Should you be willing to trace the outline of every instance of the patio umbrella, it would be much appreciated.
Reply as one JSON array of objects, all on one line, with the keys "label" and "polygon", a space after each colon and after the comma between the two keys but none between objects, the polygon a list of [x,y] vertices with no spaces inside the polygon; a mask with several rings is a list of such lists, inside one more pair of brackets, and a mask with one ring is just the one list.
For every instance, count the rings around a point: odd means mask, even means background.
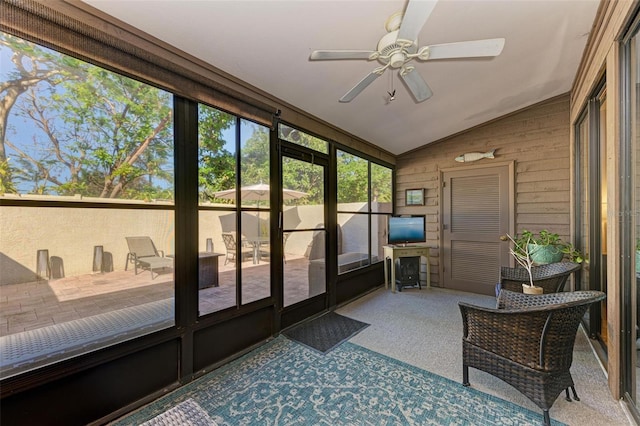
[{"label": "patio umbrella", "polygon": [[[240,199],[246,201],[256,201],[258,209],[262,200],[268,200],[270,196],[270,189],[269,185],[262,183],[258,184],[246,186],[240,188]],[[297,199],[309,195],[305,192],[282,188],[283,200]],[[218,191],[213,194],[216,198],[236,200],[236,189],[234,188],[228,190]],[[259,211],[258,214],[258,235],[260,235],[260,226]]]},{"label": "patio umbrella", "polygon": [[[246,201],[256,201],[259,206],[260,201],[269,199],[270,189],[269,185],[261,183],[256,185],[245,186],[240,188],[240,199]],[[304,192],[283,188],[282,191],[284,200],[295,199],[301,198],[309,194]],[[236,199],[236,188],[215,192],[214,195],[216,198],[229,199]]]}]

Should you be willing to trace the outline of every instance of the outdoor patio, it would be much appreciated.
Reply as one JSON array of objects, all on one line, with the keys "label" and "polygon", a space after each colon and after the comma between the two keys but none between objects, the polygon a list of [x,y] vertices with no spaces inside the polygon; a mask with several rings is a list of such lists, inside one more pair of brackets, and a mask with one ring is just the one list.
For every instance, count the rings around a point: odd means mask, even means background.
[{"label": "outdoor patio", "polygon": [[[152,278],[149,271],[138,271],[137,276],[132,268],[127,271],[119,271],[79,275],[50,280],[44,279],[32,282],[0,286],[0,336],[23,332],[147,303],[172,298],[174,294],[173,269],[165,268]],[[232,261],[225,265],[224,255],[218,259],[218,287],[205,288],[199,291],[199,309],[201,315],[236,306],[235,266]],[[269,263],[266,259],[255,265],[250,259],[242,263],[242,304],[270,296]],[[308,258],[288,254],[285,266],[285,306],[308,298]]]}]

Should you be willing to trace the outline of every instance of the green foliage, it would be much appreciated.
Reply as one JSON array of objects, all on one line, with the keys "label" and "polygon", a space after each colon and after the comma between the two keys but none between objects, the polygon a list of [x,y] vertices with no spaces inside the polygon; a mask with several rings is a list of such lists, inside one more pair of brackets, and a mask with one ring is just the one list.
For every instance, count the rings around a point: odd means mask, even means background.
[{"label": "green foliage", "polygon": [[383,203],[391,203],[393,199],[392,186],[392,169],[372,163],[371,168],[372,200]]},{"label": "green foliage", "polygon": [[532,232],[523,229],[521,240],[528,239],[530,244],[545,245],[563,245],[558,233],[552,233],[546,230],[540,231],[537,235]]},{"label": "green foliage", "polygon": [[[0,49],[12,59],[2,71],[4,86],[27,89],[15,91],[14,103],[9,103],[0,117],[0,129],[9,129],[14,140],[0,140],[0,192],[29,192],[39,194],[70,195],[78,194],[91,197],[138,199],[173,199],[174,178],[173,165],[172,95],[141,82],[0,32]],[[244,120],[237,124],[237,117],[201,104],[198,114],[199,159],[198,182],[201,201],[213,200],[213,193],[236,187],[237,165],[240,163],[242,186],[270,182],[270,133],[269,128]],[[382,202],[392,202],[391,169],[371,163],[355,155],[344,153],[338,156],[339,202],[367,202],[371,184],[372,200]],[[283,187],[306,192],[309,196],[291,202],[298,204],[320,204],[324,202],[324,180],[323,167],[287,158],[283,173]],[[326,153],[327,141],[288,127],[287,134],[281,136],[302,146]],[[235,152],[235,125],[240,125],[242,145],[240,152]],[[1,94],[7,99],[6,91]]]},{"label": "green foliage", "polygon": [[268,128],[251,123],[251,124],[246,123],[241,130],[248,131],[252,129],[251,135],[246,140],[241,149],[240,160],[242,173],[241,178],[243,186],[252,185],[262,183],[269,183],[270,179],[269,171],[270,165],[269,159],[270,149],[269,132]]},{"label": "green foliage", "polygon": [[588,262],[584,255],[576,248],[574,246],[572,243],[567,243],[569,244],[564,245],[561,250],[569,260],[573,262],[578,263]]},{"label": "green foliage", "polygon": [[[34,193],[73,194],[108,198],[123,197],[126,193],[131,198],[144,198],[149,195],[140,188],[155,187],[153,191],[165,194],[173,185],[172,95],[145,84],[19,39],[4,35],[2,39],[4,48],[11,48],[13,53],[22,59],[21,64],[37,64],[41,73],[47,72],[48,77],[38,80],[17,100],[15,116],[32,121],[35,130],[31,146],[21,139],[18,143],[5,142],[12,149],[18,165],[10,171],[15,182],[29,183]],[[15,66],[9,73],[17,79],[27,79],[33,72],[31,67],[18,65],[14,61]],[[9,115],[5,115],[2,125],[6,127]]]},{"label": "green foliage", "polygon": [[360,157],[341,151],[339,151],[337,157],[338,197],[338,203],[367,202],[369,187],[367,184],[368,180],[368,161]]},{"label": "green foliage", "polygon": [[324,153],[328,153],[328,145],[326,141],[283,124],[279,124],[279,136],[280,138],[299,145]]},{"label": "green foliage", "polygon": [[5,161],[0,160],[0,195],[6,193],[17,193],[15,186],[10,178],[9,160],[3,160]]},{"label": "green foliage", "polygon": [[566,243],[560,238],[559,234],[550,232],[547,230],[542,230],[536,234],[527,230],[523,230],[521,234],[517,234],[513,239],[515,249],[519,255],[523,255],[526,251],[522,248],[527,246],[528,244],[547,245],[553,245],[558,247],[570,261],[577,263],[587,262],[586,257],[571,243]]},{"label": "green foliage", "polygon": [[226,142],[223,135],[223,131],[233,127],[235,122],[235,117],[226,113],[204,105],[200,105],[198,114],[199,160],[199,170],[198,181],[201,201],[209,201],[213,199],[213,193],[217,191],[234,188],[235,184],[235,156],[224,147]]},{"label": "green foliage", "polygon": [[307,193],[307,196],[300,199],[289,201],[285,201],[285,205],[289,204],[304,205],[316,204],[315,205],[324,203],[324,191],[322,167],[286,157],[283,161],[283,166],[282,170],[283,176],[283,187],[289,189],[299,190]]}]

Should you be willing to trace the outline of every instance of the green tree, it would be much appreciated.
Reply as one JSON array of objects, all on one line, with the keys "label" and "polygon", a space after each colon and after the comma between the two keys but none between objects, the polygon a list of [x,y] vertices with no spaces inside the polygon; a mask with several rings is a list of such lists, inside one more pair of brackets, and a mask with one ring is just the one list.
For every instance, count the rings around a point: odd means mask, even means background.
[{"label": "green tree", "polygon": [[372,201],[375,201],[383,203],[388,203],[392,202],[392,169],[376,164],[371,163],[371,184],[373,192],[372,197]]},{"label": "green tree", "polygon": [[318,205],[324,203],[324,183],[323,168],[319,166],[293,159],[286,159],[283,165],[283,187],[308,193],[305,197],[295,201],[296,205]]},{"label": "green tree", "polygon": [[224,147],[226,141],[223,135],[223,131],[234,126],[235,116],[204,105],[199,105],[199,125],[198,129],[199,137],[199,184],[201,201],[211,200],[215,191],[230,189],[235,186],[235,156]]},{"label": "green tree", "polygon": [[368,182],[368,161],[360,157],[347,153],[343,151],[339,151],[337,157],[338,199],[338,203],[366,202],[368,199],[368,193],[369,189]]},{"label": "green tree", "polygon": [[0,163],[2,167],[2,173],[0,177],[0,187],[7,192],[17,192],[13,177],[12,169],[7,158],[6,141],[9,117],[15,104],[23,93],[37,85],[44,84],[54,86],[67,79],[74,79],[78,77],[73,68],[67,61],[54,54],[31,43],[5,33],[0,32],[0,48],[10,55],[12,66],[3,65],[4,70],[0,85]]},{"label": "green tree", "polygon": [[270,145],[268,128],[252,123],[244,122],[243,131],[249,131],[251,128],[251,134],[246,140],[241,149],[241,163],[242,171],[241,178],[244,186],[262,183],[268,184],[270,180],[270,174],[269,149]]},{"label": "green tree", "polygon": [[[62,69],[70,76],[47,81],[48,85],[33,84],[19,94],[21,98],[14,101],[16,108],[15,117],[29,120],[34,125],[33,141],[28,141],[20,132],[15,142],[5,140],[5,144],[13,150],[21,167],[12,170],[18,180],[32,184],[32,191],[37,193],[76,194],[108,198],[172,198],[173,174],[172,168],[173,150],[171,94],[145,84],[55,52],[51,52],[27,42],[12,43],[13,55],[35,64],[45,58],[52,69]],[[17,66],[11,72],[26,78],[31,67]]]}]

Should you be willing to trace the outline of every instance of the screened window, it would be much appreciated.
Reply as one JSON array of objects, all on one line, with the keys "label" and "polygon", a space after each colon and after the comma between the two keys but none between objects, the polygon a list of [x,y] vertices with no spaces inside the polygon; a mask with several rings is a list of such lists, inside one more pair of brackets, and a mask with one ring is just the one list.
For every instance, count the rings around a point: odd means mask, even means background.
[{"label": "screened window", "polygon": [[[199,225],[199,311],[201,315],[245,304],[271,296],[270,273],[270,237],[269,206],[270,191],[269,128],[204,105],[199,105],[199,190],[200,202]],[[241,299],[238,299],[237,288],[241,288]]]},{"label": "screened window", "polygon": [[0,74],[4,112],[1,118],[0,161],[0,289],[5,304],[0,312],[0,377],[4,378],[43,365],[174,325],[174,186],[173,97],[170,93],[4,33],[0,33]]},{"label": "screened window", "polygon": [[[383,259],[383,247],[386,243],[386,235],[387,217],[392,211],[392,170],[389,168],[344,151],[338,150],[336,158],[337,166],[337,174],[338,222],[341,227],[342,238],[339,249],[340,253],[360,253],[364,260],[358,263],[358,268]],[[339,273],[347,272],[354,268],[341,268],[339,263]]]},{"label": "screened window", "polygon": [[235,204],[236,188],[237,117],[209,106],[200,104],[198,108],[199,194],[199,275],[198,279],[199,313],[203,315],[236,306],[237,267],[236,263],[237,213]]},{"label": "screened window", "polygon": [[292,127],[283,124],[279,124],[279,138],[298,145],[302,146],[327,154],[329,151],[329,143],[326,141],[308,134]]}]

